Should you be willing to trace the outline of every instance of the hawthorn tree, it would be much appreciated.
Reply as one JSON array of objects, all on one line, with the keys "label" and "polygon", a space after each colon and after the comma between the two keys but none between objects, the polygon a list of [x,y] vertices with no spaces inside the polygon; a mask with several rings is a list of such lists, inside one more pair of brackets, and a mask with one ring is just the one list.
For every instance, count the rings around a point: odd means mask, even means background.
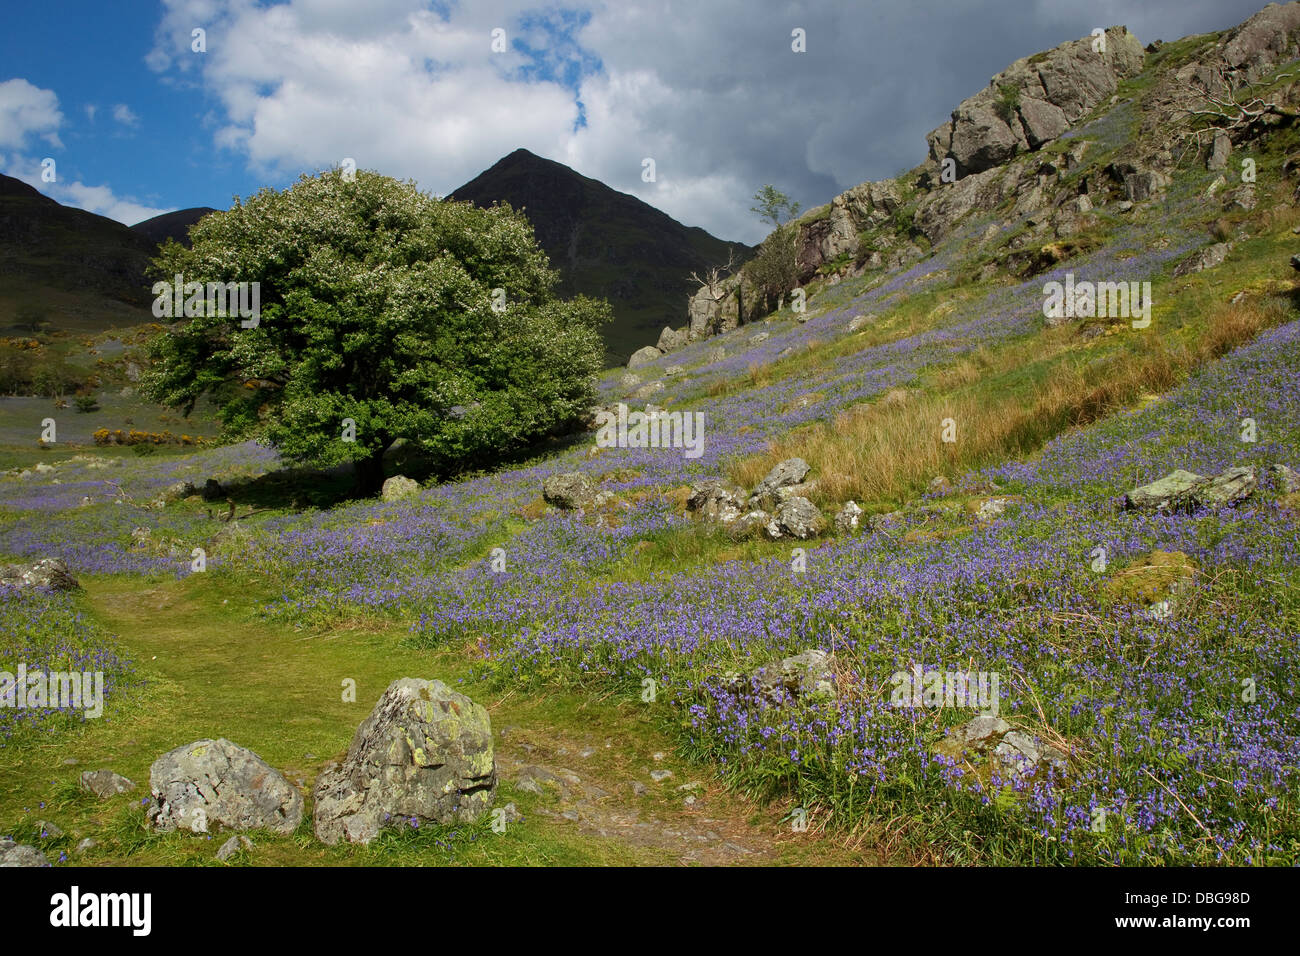
[{"label": "hawthorn tree", "polygon": [[800,205],[768,183],[757,191],[753,198],[757,204],[750,209],[773,226],[773,230],[763,242],[750,265],[751,280],[762,294],[766,305],[775,297],[778,311],[782,306],[785,296],[798,284],[799,272],[797,260],[798,246],[798,227],[793,221],[800,209]]},{"label": "hawthorn tree", "polygon": [[485,466],[578,420],[593,399],[593,378],[603,365],[599,326],[612,317],[607,303],[582,297],[560,302],[551,292],[558,279],[522,213],[502,205],[483,210],[468,203],[444,202],[405,183],[367,171],[331,170],[302,178],[285,192],[266,188],[227,211],[208,214],[190,230],[191,248],[169,240],[153,263],[152,274],[163,282],[260,283],[260,315],[254,321],[215,307],[181,320],[152,343],[153,366],[141,381],[146,396],[189,413],[204,394],[216,400],[226,438],[265,440],[293,463],[322,467],[352,461],[360,494],[376,494],[383,482],[383,455],[400,438],[446,469]]}]

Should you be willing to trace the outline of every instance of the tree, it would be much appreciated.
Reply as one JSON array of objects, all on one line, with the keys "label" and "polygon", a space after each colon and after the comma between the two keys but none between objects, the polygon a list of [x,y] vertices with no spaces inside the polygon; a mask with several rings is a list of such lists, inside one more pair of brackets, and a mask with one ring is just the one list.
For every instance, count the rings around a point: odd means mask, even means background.
[{"label": "tree", "polygon": [[763,295],[765,306],[775,297],[778,311],[783,305],[784,297],[798,284],[799,274],[797,261],[798,245],[798,228],[791,222],[800,210],[800,205],[770,184],[765,184],[753,197],[757,205],[750,209],[773,226],[773,230],[761,245],[750,267],[750,279]]},{"label": "tree", "polygon": [[481,210],[468,203],[442,202],[409,184],[363,170],[350,177],[335,169],[301,179],[285,192],[265,189],[226,212],[210,213],[191,229],[191,249],[168,241],[151,269],[162,282],[260,283],[260,313],[255,322],[211,299],[151,344],[154,366],[142,379],[142,391],[154,400],[189,413],[202,395],[216,399],[226,438],[257,438],[272,444],[292,463],[318,466],[355,462],[358,492],[374,495],[383,481],[383,455],[400,438],[445,470],[489,465],[577,420],[593,400],[593,376],[601,369],[603,350],[597,329],[612,317],[607,303],[582,297],[560,302],[551,294],[557,279],[524,216],[504,205]]},{"label": "tree", "polygon": [[[1218,133],[1224,133],[1234,141],[1256,136],[1270,126],[1295,124],[1300,118],[1300,111],[1281,101],[1285,87],[1264,96],[1248,90],[1250,84],[1245,75],[1231,67],[1226,58],[1208,66],[1205,74],[1195,76],[1165,113],[1165,118],[1173,120],[1187,120],[1198,125],[1186,142],[1183,153],[1190,147],[1201,148]],[[1296,76],[1291,72],[1276,74],[1269,83],[1275,84]]]},{"label": "tree", "polygon": [[753,198],[758,205],[751,207],[751,211],[758,213],[763,220],[770,223],[775,228],[779,228],[798,214],[801,205],[791,200],[787,195],[779,191],[772,184],[766,184],[756,192]]}]

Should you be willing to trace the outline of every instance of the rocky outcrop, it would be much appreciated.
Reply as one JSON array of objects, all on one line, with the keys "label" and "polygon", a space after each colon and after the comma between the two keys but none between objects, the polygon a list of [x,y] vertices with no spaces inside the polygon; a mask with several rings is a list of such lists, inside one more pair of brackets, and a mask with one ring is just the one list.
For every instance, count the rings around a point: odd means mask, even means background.
[{"label": "rocky outcrop", "polygon": [[387,824],[407,820],[441,823],[472,823],[490,808],[494,793],[496,778],[490,718],[485,708],[436,680],[401,678],[390,684],[367,719],[358,727],[344,762],[323,772],[315,789],[314,825],[317,838],[330,845],[340,842],[369,843]]},{"label": "rocky outcrop", "polygon": [[302,819],[303,797],[284,777],[253,752],[221,738],[199,740],[171,751],[158,758],[151,767],[150,780],[154,804],[148,814],[154,827],[164,831],[183,829],[198,833],[219,826],[238,831],[264,829],[284,834],[293,833]]},{"label": "rocky outcrop", "polygon": [[772,519],[767,528],[768,536],[774,539],[785,537],[805,540],[815,537],[825,530],[826,524],[824,517],[818,508],[809,500],[803,497],[792,497],[778,504]]},{"label": "rocky outcrop", "polygon": [[812,649],[802,653],[784,658],[775,664],[759,668],[746,678],[735,677],[731,683],[733,687],[740,687],[745,682],[756,688],[759,697],[769,704],[778,705],[788,701],[817,697],[834,698],[839,695],[831,654],[819,649]]},{"label": "rocky outcrop", "polygon": [[661,333],[657,346],[658,350],[665,354],[685,347],[690,342],[689,329],[676,330],[670,327],[665,327]]},{"label": "rocky outcrop", "polygon": [[1105,32],[1105,51],[1094,50],[1098,38],[1090,37],[1066,43],[1047,51],[1019,60],[991,79],[988,87],[959,104],[948,121],[927,135],[931,157],[937,164],[952,158],[959,177],[991,169],[1024,152],[1035,150],[1059,137],[1093,108],[1116,92],[1120,80],[1141,72],[1145,58],[1139,41],[1123,27],[1112,27]]},{"label": "rocky outcrop", "polygon": [[81,586],[68,570],[65,564],[59,559],[44,559],[30,566],[12,565],[0,565],[0,586],[7,586],[20,589],[40,588],[58,591],[75,590]]}]

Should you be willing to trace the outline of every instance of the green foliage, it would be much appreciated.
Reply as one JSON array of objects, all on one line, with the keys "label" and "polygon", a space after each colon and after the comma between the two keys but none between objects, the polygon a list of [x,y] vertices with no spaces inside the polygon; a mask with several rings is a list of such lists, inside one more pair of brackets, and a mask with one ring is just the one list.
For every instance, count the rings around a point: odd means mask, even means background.
[{"label": "green foliage", "polygon": [[1018,88],[1010,84],[1004,84],[999,87],[999,96],[995,103],[995,109],[1005,122],[1010,123],[1018,108],[1020,92]]},{"label": "green foliage", "polygon": [[756,256],[746,267],[746,271],[755,288],[759,290],[766,300],[778,299],[789,293],[798,284],[799,274],[797,263],[798,238],[799,232],[796,224],[786,224],[775,229],[762,243]]},{"label": "green foliage", "polygon": [[[504,205],[482,210],[467,203],[442,202],[408,184],[362,170],[350,182],[334,171],[303,177],[286,192],[265,189],[227,211],[208,215],[191,231],[192,250],[169,241],[155,261],[153,272],[162,280],[260,283],[261,322],[245,329],[235,314],[193,317],[152,344],[156,364],[140,385],[152,400],[188,411],[205,393],[216,400],[227,437],[265,439],[293,462],[320,467],[356,461],[363,491],[374,491],[382,479],[382,453],[400,437],[448,470],[491,463],[571,423],[592,401],[592,380],[603,364],[598,328],[611,318],[607,303],[580,297],[563,303],[551,294],[557,279],[524,216]],[[342,440],[346,418],[355,422],[355,442]]]},{"label": "green foliage", "polygon": [[753,198],[757,205],[750,210],[759,214],[765,222],[769,222],[774,228],[778,228],[796,217],[800,208],[800,204],[778,190],[772,184],[766,184],[756,192]]},{"label": "green foliage", "polygon": [[85,413],[90,413],[98,410],[99,406],[96,398],[92,395],[78,395],[74,400],[74,404],[78,412]]}]

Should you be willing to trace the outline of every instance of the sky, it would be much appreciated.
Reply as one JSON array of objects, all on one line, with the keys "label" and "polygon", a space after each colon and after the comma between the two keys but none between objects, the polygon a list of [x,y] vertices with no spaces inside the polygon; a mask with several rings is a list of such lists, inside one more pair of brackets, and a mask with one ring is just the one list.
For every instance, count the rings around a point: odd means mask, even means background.
[{"label": "sky", "polygon": [[756,243],[767,231],[751,208],[754,191],[770,182],[808,209],[863,181],[889,178],[925,159],[925,135],[1013,60],[1121,23],[1144,43],[1227,28],[1262,8],[1264,0],[945,0],[845,0],[801,3],[772,0],[575,0],[564,4],[509,0],[88,0],[26,4],[7,0],[0,37],[0,169],[61,202],[132,224],[162,212],[193,206],[217,206],[347,161],[445,195],[520,146],[557,161],[727,240]]}]

